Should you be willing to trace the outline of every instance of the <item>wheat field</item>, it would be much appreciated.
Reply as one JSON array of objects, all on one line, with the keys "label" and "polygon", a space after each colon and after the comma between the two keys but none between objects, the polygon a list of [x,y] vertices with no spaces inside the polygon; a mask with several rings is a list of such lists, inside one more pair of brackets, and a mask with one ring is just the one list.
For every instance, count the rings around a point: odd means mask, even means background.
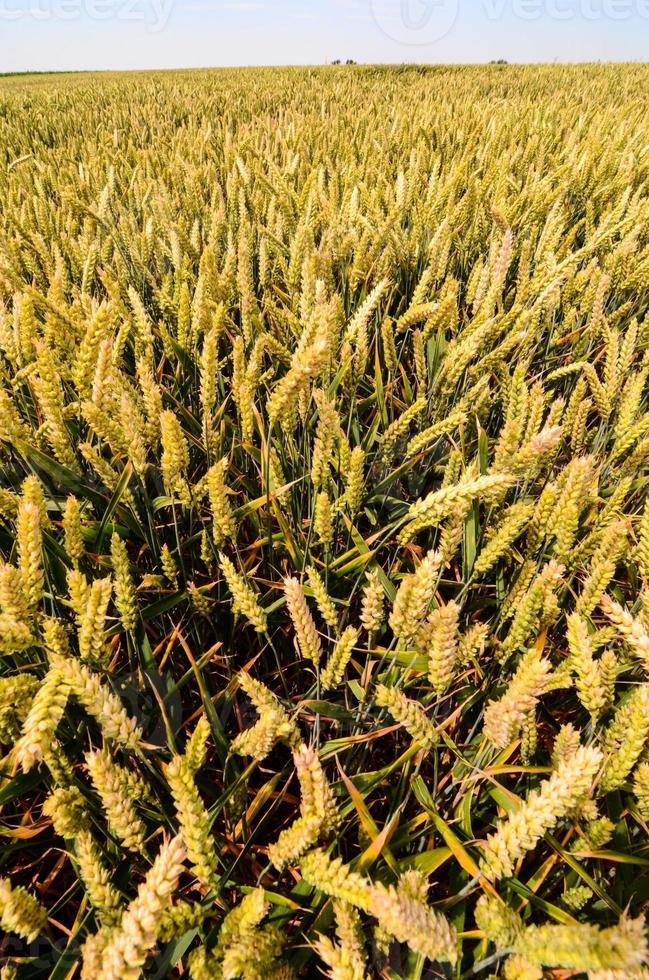
[{"label": "wheat field", "polygon": [[649,159],[648,66],[362,68],[358,67],[7,77],[0,84],[0,978],[127,980],[131,978],[465,978],[630,980],[649,976],[645,911],[649,898]]}]

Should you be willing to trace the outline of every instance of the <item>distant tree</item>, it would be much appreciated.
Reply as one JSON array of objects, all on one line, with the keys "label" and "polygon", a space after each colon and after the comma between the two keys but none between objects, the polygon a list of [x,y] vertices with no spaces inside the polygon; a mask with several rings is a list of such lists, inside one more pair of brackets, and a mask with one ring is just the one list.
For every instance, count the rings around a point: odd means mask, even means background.
[{"label": "distant tree", "polygon": [[340,59],[336,59],[332,61],[332,65],[339,65],[341,64],[341,60]]},{"label": "distant tree", "polygon": [[496,59],[498,60],[494,60],[490,61],[490,64],[501,65],[507,65],[508,61],[504,59]]},{"label": "distant tree", "polygon": [[356,61],[352,59],[347,59],[345,63],[348,65],[355,65],[356,63]]}]

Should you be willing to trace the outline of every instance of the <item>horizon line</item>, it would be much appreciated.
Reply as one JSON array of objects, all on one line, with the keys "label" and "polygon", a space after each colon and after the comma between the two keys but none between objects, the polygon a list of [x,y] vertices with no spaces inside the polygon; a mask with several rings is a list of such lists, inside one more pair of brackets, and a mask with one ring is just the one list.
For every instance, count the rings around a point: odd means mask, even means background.
[{"label": "horizon line", "polygon": [[254,64],[208,65],[145,66],[134,68],[32,68],[6,71],[0,70],[0,78],[35,75],[82,74],[135,74],[145,72],[224,71],[246,71],[264,69],[317,69],[392,68],[406,67],[415,68],[449,68],[492,67],[496,68],[519,67],[583,67],[628,65],[649,66],[649,59],[626,59],[561,61],[557,58],[551,60],[529,61],[510,61],[506,59],[492,59],[488,61],[444,62],[402,61],[353,62],[348,64],[344,62],[291,62],[272,64]]}]

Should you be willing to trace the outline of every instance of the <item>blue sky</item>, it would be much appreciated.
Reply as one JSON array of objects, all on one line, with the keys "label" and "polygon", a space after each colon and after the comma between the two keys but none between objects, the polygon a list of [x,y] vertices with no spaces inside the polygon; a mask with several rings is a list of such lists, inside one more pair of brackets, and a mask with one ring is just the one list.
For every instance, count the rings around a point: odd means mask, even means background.
[{"label": "blue sky", "polygon": [[546,61],[649,60],[649,0],[0,0],[0,71],[37,70],[148,68],[266,64],[321,64],[336,58],[353,58],[360,62],[482,62],[501,57],[511,61]]}]

